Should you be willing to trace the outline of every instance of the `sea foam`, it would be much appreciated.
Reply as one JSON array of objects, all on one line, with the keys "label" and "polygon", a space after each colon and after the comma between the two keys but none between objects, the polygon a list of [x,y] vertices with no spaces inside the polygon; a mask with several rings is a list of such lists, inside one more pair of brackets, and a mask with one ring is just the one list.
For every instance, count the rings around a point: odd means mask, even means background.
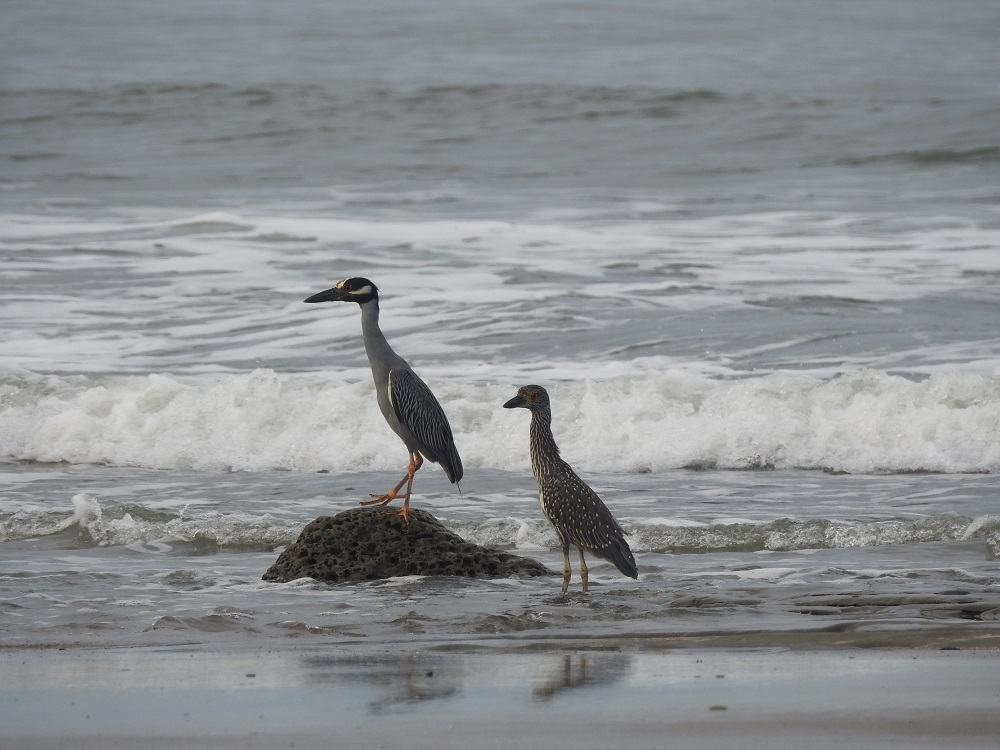
[{"label": "sea foam", "polygon": [[[815,469],[853,473],[942,472],[996,472],[1000,467],[1000,375],[937,374],[919,382],[869,369],[825,379],[789,373],[725,381],[685,370],[647,371],[633,375],[548,383],[553,400],[554,431],[564,457],[580,471],[623,473],[667,471],[684,467],[738,469]],[[16,460],[215,471],[357,471],[397,469],[406,452],[379,414],[370,377],[360,369],[335,377],[259,369],[245,374],[66,377],[19,372],[0,372],[0,452]],[[500,408],[522,383],[468,382],[426,376],[447,411],[466,467],[524,471],[527,466],[527,413]]]},{"label": "sea foam", "polygon": [[[778,552],[869,547],[978,540],[994,555],[1000,552],[1000,518],[992,514],[975,518],[947,513],[906,520],[848,521],[825,518],[801,519],[783,518],[754,522],[679,523],[666,519],[621,520],[630,545],[635,553],[676,554],[704,554],[718,552]],[[164,554],[222,549],[275,548],[291,543],[301,531],[301,522],[267,513],[240,512],[222,513],[212,510],[153,512],[139,505],[111,503],[82,493],[72,497],[72,510],[26,511],[0,516],[0,541],[13,541],[76,530],[77,542],[80,546],[125,547],[142,554]],[[536,515],[529,517],[506,516],[471,519],[442,519],[458,533],[477,544],[528,553],[559,548],[559,541],[550,523]]]}]

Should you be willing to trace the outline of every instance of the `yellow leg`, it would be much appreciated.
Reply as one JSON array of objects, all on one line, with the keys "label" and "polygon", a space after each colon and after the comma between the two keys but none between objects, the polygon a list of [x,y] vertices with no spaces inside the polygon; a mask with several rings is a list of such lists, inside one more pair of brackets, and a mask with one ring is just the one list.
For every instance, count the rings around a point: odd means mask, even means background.
[{"label": "yellow leg", "polygon": [[583,550],[582,548],[578,548],[580,556],[580,575],[582,583],[582,589],[584,593],[588,592],[589,585],[588,572]]},{"label": "yellow leg", "polygon": [[568,547],[563,550],[564,562],[563,577],[562,592],[565,593],[567,592],[571,577],[571,571]]}]

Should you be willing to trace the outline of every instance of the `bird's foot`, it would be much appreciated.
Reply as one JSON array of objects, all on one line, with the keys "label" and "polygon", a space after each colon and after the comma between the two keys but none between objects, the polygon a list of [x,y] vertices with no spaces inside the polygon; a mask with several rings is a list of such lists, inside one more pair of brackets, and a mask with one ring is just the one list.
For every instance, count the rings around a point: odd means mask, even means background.
[{"label": "bird's foot", "polygon": [[[370,495],[373,499],[366,501],[362,501],[359,505],[366,506],[371,506],[383,508],[380,512],[380,518],[388,518],[396,516],[401,516],[405,523],[409,524],[409,519],[413,514],[413,510],[409,508],[409,498],[404,495],[396,495],[394,491],[384,495]],[[403,499],[405,504],[398,510],[383,507],[394,499]]]},{"label": "bird's foot", "polygon": [[370,506],[383,507],[393,500],[398,499],[402,496],[395,495],[395,492],[391,492],[384,495],[377,495],[373,494],[369,496],[374,499],[365,501],[361,501],[359,505],[366,506]]},{"label": "bird's foot", "polygon": [[[408,504],[413,479],[412,470],[408,474],[404,476],[396,486],[388,493],[382,495],[370,494],[371,500],[361,502],[360,505],[382,507],[396,499],[404,499],[404,503]],[[405,483],[407,487],[405,494],[399,494]],[[411,456],[411,464],[414,463]]]},{"label": "bird's foot", "polygon": [[380,518],[384,519],[398,516],[402,517],[404,523],[408,525],[410,517],[414,515],[413,510],[409,508],[408,504],[404,504],[398,511],[390,509],[385,509],[380,512]]}]

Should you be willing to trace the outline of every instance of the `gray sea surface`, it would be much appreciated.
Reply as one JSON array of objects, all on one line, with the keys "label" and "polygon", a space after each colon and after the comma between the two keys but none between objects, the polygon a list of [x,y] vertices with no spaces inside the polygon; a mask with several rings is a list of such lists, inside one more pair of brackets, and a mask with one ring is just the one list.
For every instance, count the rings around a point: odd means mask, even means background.
[{"label": "gray sea surface", "polygon": [[[1000,75],[1000,5],[986,0],[843,2],[322,2],[8,1],[0,25],[0,635],[4,647],[318,643],[354,650],[549,641],[566,643],[767,633],[915,634],[939,645],[943,626],[958,640],[995,632],[1000,612],[998,477],[1000,470]],[[557,540],[539,510],[527,454],[527,416],[499,408],[518,386],[537,381],[553,393],[554,430],[564,456],[602,496],[626,530],[641,572],[636,582],[595,560],[590,595],[559,592],[559,579],[478,581],[413,578],[340,586],[262,583],[260,576],[306,523],[390,488],[405,470],[406,452],[378,414],[354,306],[302,305],[302,299],[350,275],[367,275],[381,287],[383,330],[436,392],[449,415],[467,471],[460,494],[432,464],[417,474],[414,502],[469,539],[562,566]]]}]

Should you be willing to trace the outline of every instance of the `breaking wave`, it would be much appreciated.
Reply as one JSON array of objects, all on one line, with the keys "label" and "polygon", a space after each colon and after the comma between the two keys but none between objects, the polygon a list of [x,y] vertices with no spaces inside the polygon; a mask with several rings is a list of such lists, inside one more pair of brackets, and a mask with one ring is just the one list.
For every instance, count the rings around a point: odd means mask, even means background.
[{"label": "breaking wave", "polygon": [[[722,380],[684,370],[650,370],[641,374],[552,385],[555,435],[565,457],[580,469],[593,472],[640,473],[685,468],[746,469],[811,469],[849,473],[995,473],[1000,467],[1000,377],[966,373],[936,374],[919,382],[869,369],[824,379],[803,375],[776,374],[739,380]],[[280,374],[263,368],[246,374],[115,376],[106,377],[39,375],[23,371],[0,373],[0,454],[22,461],[216,471],[359,471],[395,469],[402,449],[381,418],[367,376],[351,383],[314,374]],[[512,395],[515,384],[473,384],[428,378],[450,418],[466,467],[522,471],[527,465],[527,413],[505,411],[499,406]]]}]

